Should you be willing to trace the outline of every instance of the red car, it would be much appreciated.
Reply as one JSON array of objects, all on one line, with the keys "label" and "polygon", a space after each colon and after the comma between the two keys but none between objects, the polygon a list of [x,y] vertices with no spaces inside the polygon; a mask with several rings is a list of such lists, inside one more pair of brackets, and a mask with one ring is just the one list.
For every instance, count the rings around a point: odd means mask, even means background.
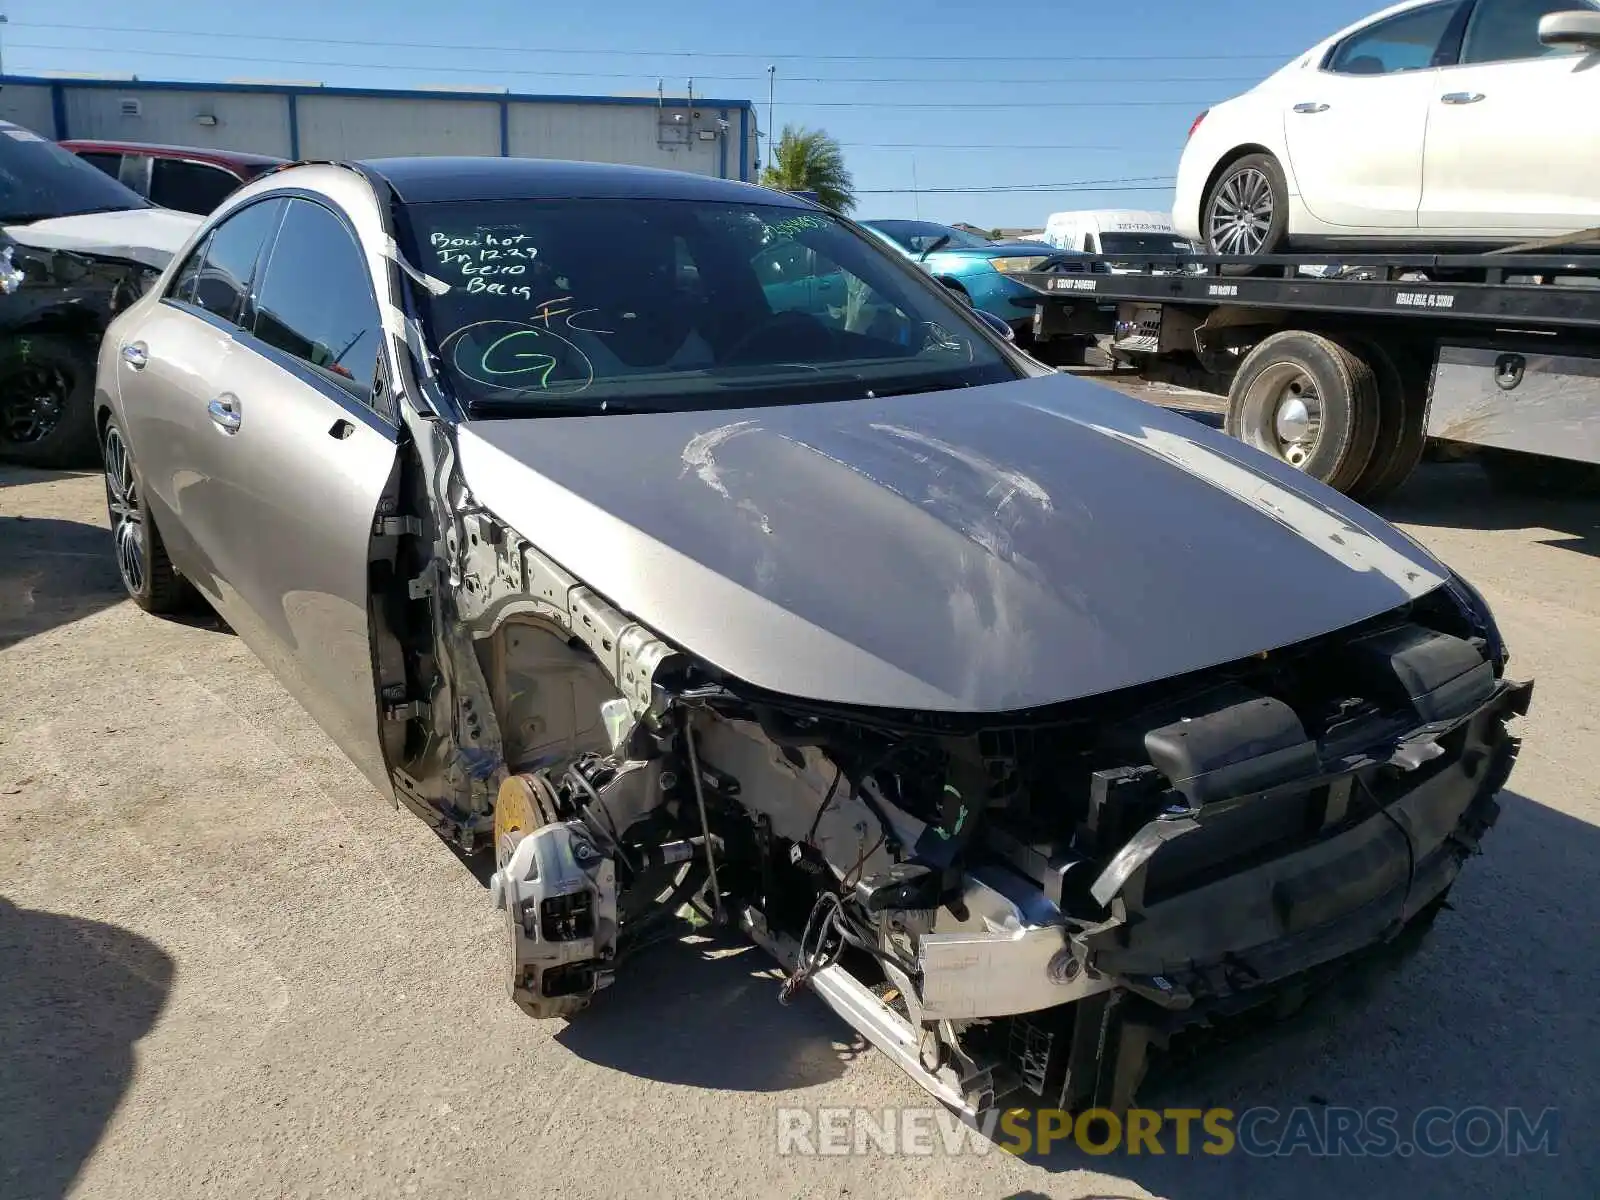
[{"label": "red car", "polygon": [[287,159],[253,153],[141,143],[78,139],[61,141],[62,146],[160,206],[203,215],[210,213],[222,199],[242,184],[267,171],[287,163]]}]

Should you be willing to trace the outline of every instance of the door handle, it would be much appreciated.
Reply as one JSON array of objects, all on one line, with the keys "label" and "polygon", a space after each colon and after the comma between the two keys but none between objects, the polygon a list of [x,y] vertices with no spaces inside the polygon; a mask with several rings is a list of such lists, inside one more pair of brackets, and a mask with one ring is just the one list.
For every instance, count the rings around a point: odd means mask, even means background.
[{"label": "door handle", "polygon": [[148,349],[146,344],[142,342],[135,342],[122,345],[121,350],[122,358],[129,367],[136,370],[144,368],[148,361]]},{"label": "door handle", "polygon": [[1304,102],[1293,105],[1293,111],[1302,114],[1313,114],[1327,111],[1330,106],[1328,104],[1319,102]]},{"label": "door handle", "polygon": [[222,396],[210,401],[207,408],[211,421],[227,434],[235,433],[241,425],[242,417],[237,399],[231,396]]},{"label": "door handle", "polygon": [[1484,99],[1485,95],[1481,93],[1455,92],[1442,95],[1441,99],[1444,104],[1461,105],[1475,103]]}]

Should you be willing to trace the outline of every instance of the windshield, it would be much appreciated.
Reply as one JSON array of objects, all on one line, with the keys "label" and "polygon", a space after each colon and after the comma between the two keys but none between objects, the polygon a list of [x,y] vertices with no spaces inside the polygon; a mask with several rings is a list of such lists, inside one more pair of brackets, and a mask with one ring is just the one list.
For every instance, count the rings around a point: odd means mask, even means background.
[{"label": "windshield", "polygon": [[1169,255],[1190,253],[1194,247],[1190,242],[1174,233],[1141,233],[1110,232],[1100,234],[1102,253],[1106,255]]},{"label": "windshield", "polygon": [[133,191],[59,145],[15,124],[0,121],[0,222],[18,224],[44,219],[88,213],[152,207],[149,203]]},{"label": "windshield", "polygon": [[906,261],[822,212],[785,206],[628,198],[493,201],[412,205],[403,210],[413,261],[450,290],[425,297],[425,326],[447,383],[471,415],[698,409],[849,399],[973,386],[1018,378],[1021,372],[946,292]]},{"label": "windshield", "polygon": [[994,244],[990,240],[959,229],[930,222],[889,220],[870,222],[873,227],[906,249],[918,254],[926,251],[942,238],[949,238],[942,248],[948,249],[979,248]]}]

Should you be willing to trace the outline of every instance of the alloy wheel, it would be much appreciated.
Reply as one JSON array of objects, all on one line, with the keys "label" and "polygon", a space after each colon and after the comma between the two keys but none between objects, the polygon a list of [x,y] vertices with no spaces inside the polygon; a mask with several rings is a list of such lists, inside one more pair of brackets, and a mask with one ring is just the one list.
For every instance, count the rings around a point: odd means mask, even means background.
[{"label": "alloy wheel", "polygon": [[31,364],[9,374],[0,387],[0,439],[16,445],[38,443],[50,435],[59,425],[72,389],[72,382],[60,367]]},{"label": "alloy wheel", "polygon": [[1272,185],[1265,172],[1255,167],[1247,167],[1226,177],[1213,196],[1207,224],[1210,242],[1218,253],[1251,256],[1262,252],[1272,224],[1274,209]]},{"label": "alloy wheel", "polygon": [[144,517],[140,495],[130,456],[119,430],[114,425],[107,428],[104,444],[105,478],[108,507],[118,568],[127,590],[135,594],[142,592],[146,577]]}]

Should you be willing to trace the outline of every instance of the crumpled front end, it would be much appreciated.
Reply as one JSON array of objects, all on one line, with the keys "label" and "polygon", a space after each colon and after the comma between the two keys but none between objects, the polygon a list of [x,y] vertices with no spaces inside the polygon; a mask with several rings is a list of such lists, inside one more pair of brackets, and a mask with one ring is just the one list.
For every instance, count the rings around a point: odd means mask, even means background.
[{"label": "crumpled front end", "polygon": [[[432,736],[411,738],[399,794],[462,842],[495,848],[494,898],[509,923],[512,996],[532,1016],[571,1016],[628,978],[628,958],[643,945],[678,932],[682,913],[749,935],[788,972],[777,1000],[813,992],[941,1100],[970,1114],[1004,1103],[1121,1109],[1132,1103],[1150,1051],[1181,1033],[1316,987],[1321,975],[1427,921],[1493,819],[1518,746],[1507,725],[1527,709],[1532,685],[1506,679],[1504,649],[1483,602],[1459,580],[1347,629],[1180,677],[1005,716],[856,708],[768,693],[716,670],[631,618],[506,526],[483,513],[460,518],[452,637],[454,691],[431,700]],[[445,713],[476,740],[469,753],[446,733]]]}]

